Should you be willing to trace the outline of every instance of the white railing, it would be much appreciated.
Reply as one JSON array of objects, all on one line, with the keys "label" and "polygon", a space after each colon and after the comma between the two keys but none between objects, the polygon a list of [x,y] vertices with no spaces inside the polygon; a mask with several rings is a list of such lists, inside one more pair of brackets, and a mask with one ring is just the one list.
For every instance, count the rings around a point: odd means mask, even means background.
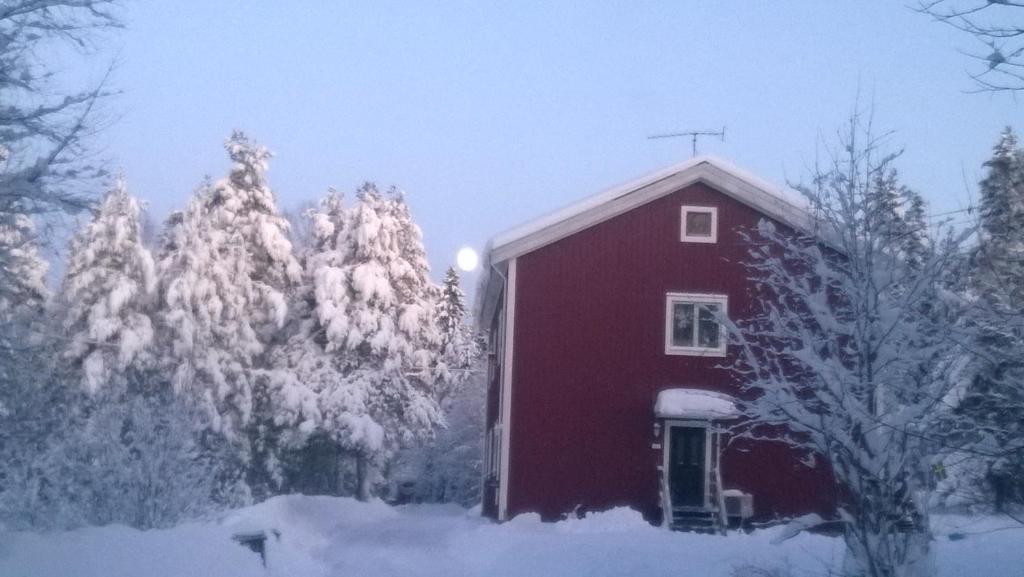
[{"label": "white railing", "polygon": [[723,535],[726,534],[727,524],[727,518],[724,500],[722,480],[720,467],[721,445],[721,438],[720,433],[716,432],[714,434],[715,443],[714,470],[715,477],[717,502],[720,531]]},{"label": "white railing", "polygon": [[662,471],[661,480],[661,492],[663,512],[663,526],[667,529],[671,529],[674,523],[674,514],[671,501],[671,497],[667,481],[667,475],[665,471]]}]

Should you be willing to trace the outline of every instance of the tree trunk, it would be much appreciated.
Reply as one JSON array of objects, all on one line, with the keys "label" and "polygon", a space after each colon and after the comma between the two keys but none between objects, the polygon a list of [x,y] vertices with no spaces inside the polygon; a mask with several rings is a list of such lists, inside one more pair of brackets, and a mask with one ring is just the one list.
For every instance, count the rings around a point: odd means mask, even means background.
[{"label": "tree trunk", "polygon": [[372,469],[369,458],[364,453],[358,453],[356,458],[357,472],[357,500],[364,502],[368,501],[371,497],[371,477]]}]

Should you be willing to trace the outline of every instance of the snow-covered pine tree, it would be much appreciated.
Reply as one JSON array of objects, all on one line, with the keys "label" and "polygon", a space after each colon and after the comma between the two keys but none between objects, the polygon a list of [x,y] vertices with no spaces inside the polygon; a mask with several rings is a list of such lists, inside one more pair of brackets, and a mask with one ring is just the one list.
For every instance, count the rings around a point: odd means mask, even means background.
[{"label": "snow-covered pine tree", "polygon": [[959,406],[959,411],[970,418],[964,425],[971,435],[981,438],[980,452],[989,456],[979,459],[987,495],[997,510],[1024,505],[1024,154],[1013,131],[1007,128],[1001,135],[990,159],[985,163],[987,174],[980,184],[979,239],[971,255],[971,272],[969,284],[975,300],[970,319],[978,329],[975,346],[983,355],[973,359],[968,371],[970,382]]},{"label": "snow-covered pine tree", "polygon": [[957,260],[956,242],[930,243],[925,260],[913,265],[891,231],[892,205],[879,217],[874,175],[887,174],[893,156],[878,156],[877,143],[855,113],[828,167],[813,174],[813,186],[801,187],[818,218],[811,231],[787,231],[764,220],[753,235],[749,268],[763,311],[730,331],[740,354],[735,368],[743,374],[750,400],[745,407],[749,419],[740,431],[749,436],[780,439],[825,459],[839,484],[847,550],[846,569],[850,575],[880,577],[931,575],[926,497],[929,477],[944,414],[937,409],[955,384],[953,369],[963,351],[956,324],[957,299],[942,288],[947,269]]},{"label": "snow-covered pine tree", "polygon": [[94,394],[104,387],[114,387],[119,393],[127,385],[128,371],[133,368],[148,365],[152,360],[143,356],[151,355],[154,330],[151,318],[156,284],[155,261],[141,239],[141,208],[138,201],[128,194],[123,179],[119,178],[114,186],[103,198],[91,221],[84,226],[72,241],[61,292],[64,331],[67,341],[63,356],[74,366],[76,375],[88,392]]},{"label": "snow-covered pine tree", "polygon": [[274,407],[261,371],[267,368],[269,348],[283,338],[282,329],[287,315],[289,295],[301,278],[301,268],[292,251],[287,222],[278,212],[274,196],[265,177],[269,152],[237,131],[224,144],[233,163],[228,178],[202,184],[173,232],[162,241],[167,252],[159,260],[163,302],[162,321],[167,328],[169,370],[173,371],[176,388],[206,410],[212,429],[236,444],[246,468],[248,483],[258,498],[274,492],[279,484]]},{"label": "snow-covered pine tree", "polygon": [[442,419],[431,377],[440,348],[440,337],[433,314],[437,289],[431,282],[421,235],[403,198],[395,192],[383,196],[372,183],[359,189],[355,206],[344,210],[339,195],[329,195],[313,215],[313,246],[305,266],[310,288],[307,296],[308,316],[288,347],[289,364],[295,376],[277,379],[281,405],[293,407],[291,423],[308,435],[324,434],[341,449],[355,456],[357,467],[357,496],[368,500],[378,473],[387,464],[396,449],[430,435]]}]

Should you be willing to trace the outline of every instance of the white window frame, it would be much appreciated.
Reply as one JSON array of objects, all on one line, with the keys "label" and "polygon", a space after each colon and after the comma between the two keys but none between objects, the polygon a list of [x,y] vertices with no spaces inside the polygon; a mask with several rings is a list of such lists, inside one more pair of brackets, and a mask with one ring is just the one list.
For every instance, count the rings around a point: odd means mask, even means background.
[{"label": "white window frame", "polygon": [[[680,237],[681,242],[698,243],[716,243],[718,227],[717,207],[703,206],[681,206]],[[687,215],[692,212],[695,213],[710,213],[711,217],[711,225],[710,236],[690,235],[687,232]]]},{"label": "white window frame", "polygon": [[719,346],[714,348],[697,346],[699,339],[699,313],[694,316],[694,346],[677,346],[673,342],[674,305],[679,304],[689,304],[693,305],[712,304],[718,305],[722,315],[728,315],[728,296],[719,294],[679,293],[668,293],[666,297],[665,318],[665,353],[669,355],[702,356],[725,357],[727,350],[727,331],[724,324],[719,323]]}]

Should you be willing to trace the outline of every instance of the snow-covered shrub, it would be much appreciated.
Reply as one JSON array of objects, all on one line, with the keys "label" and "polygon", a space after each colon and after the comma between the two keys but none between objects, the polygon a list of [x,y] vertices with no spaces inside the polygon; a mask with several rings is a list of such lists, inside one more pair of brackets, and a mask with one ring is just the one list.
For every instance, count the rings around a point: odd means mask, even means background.
[{"label": "snow-covered shrub", "polygon": [[31,529],[63,529],[85,525],[123,524],[139,528],[166,527],[228,507],[243,504],[247,497],[240,483],[224,474],[232,468],[224,466],[232,457],[226,446],[205,445],[196,431],[196,415],[165,386],[162,394],[133,394],[116,398],[107,392],[87,396],[50,383],[39,388],[48,391],[39,402],[60,401],[60,405],[73,409],[58,413],[37,405],[34,418],[44,419],[50,429],[35,439],[30,456],[21,451],[19,461],[6,468],[0,498],[0,519],[7,527]]},{"label": "snow-covered shrub", "polygon": [[480,364],[482,348],[472,331],[472,324],[466,321],[466,308],[457,272],[450,266],[444,278],[436,315],[442,346],[436,370],[437,389],[446,423],[434,438],[401,451],[390,474],[393,496],[399,500],[409,499],[419,502],[455,502],[469,507],[480,502],[486,398],[485,367]]}]

